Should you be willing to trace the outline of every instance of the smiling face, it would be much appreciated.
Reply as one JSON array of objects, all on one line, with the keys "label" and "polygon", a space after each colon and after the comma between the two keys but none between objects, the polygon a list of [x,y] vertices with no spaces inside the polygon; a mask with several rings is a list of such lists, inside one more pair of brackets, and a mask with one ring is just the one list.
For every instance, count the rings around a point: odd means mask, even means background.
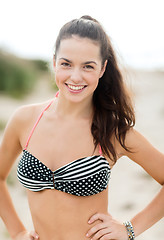
[{"label": "smiling face", "polygon": [[69,100],[75,102],[79,102],[83,100],[83,99],[87,99],[91,101],[93,93],[97,86],[100,78],[104,74],[106,63],[102,69],[102,61],[100,55],[100,49],[99,45],[95,43],[91,40],[87,38],[81,38],[77,36],[72,36],[71,38],[62,40],[56,56],[54,60],[55,75],[56,83],[59,89],[61,94],[65,96]]}]

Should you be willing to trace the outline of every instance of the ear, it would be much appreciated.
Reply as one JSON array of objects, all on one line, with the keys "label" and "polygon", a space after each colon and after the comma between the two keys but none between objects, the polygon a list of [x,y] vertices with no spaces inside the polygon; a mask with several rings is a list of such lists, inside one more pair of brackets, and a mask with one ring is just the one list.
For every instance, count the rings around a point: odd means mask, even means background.
[{"label": "ear", "polygon": [[106,69],[107,64],[108,60],[105,60],[105,62],[103,68],[101,70],[100,75],[100,79],[102,77]]}]

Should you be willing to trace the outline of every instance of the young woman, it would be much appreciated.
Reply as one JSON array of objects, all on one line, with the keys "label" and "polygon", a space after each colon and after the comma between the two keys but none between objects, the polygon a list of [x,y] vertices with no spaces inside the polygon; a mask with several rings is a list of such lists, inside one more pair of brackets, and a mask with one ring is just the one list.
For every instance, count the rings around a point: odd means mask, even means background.
[{"label": "young woman", "polygon": [[[55,78],[59,91],[54,99],[43,103],[25,106],[18,109],[8,124],[4,134],[0,149],[0,214],[13,240],[28,240],[33,239],[48,240],[73,240],[96,239],[132,240],[144,231],[149,228],[164,216],[164,191],[163,186],[158,194],[145,209],[140,212],[129,221],[122,223],[115,220],[108,212],[108,184],[112,168],[119,158],[125,155],[140,165],[158,182],[162,185],[164,184],[164,155],[158,151],[139,133],[133,129],[135,118],[131,102],[126,90],[110,41],[100,24],[89,16],[83,16],[64,25],[57,38],[54,57]],[[15,211],[7,189],[5,181],[15,160],[22,151],[22,156],[19,162],[17,172],[19,181],[27,190],[28,199],[35,229],[35,232],[28,233]]]}]

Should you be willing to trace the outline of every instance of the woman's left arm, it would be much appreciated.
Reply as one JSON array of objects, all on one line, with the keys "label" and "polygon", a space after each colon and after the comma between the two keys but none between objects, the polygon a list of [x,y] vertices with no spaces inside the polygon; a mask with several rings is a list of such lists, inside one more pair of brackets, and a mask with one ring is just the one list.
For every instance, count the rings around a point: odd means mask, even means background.
[{"label": "woman's left arm", "polygon": [[[145,169],[145,171],[155,179],[159,184],[163,185],[160,191],[150,203],[141,211],[135,216],[131,220],[134,230],[135,236],[139,235],[158,221],[164,216],[164,154],[160,152],[151,145],[140,133],[133,129],[130,129],[126,136],[125,144],[131,151],[131,152],[124,150],[126,149],[121,148],[120,155],[125,155]],[[127,240],[127,234],[124,225],[113,219],[111,215],[106,215],[99,213],[97,213],[90,218],[90,224],[99,219],[103,222],[96,225],[90,229],[88,233],[88,237],[92,236],[92,240],[101,239],[101,240],[106,239]]]},{"label": "woman's left arm", "polygon": [[130,147],[131,148],[133,152],[126,152],[124,150],[125,155],[127,156],[142,167],[144,168],[147,173],[153,177],[156,181],[162,185],[163,185],[160,191],[150,203],[149,205],[140,212],[134,217],[133,217],[131,221],[134,228],[135,235],[137,236],[149,228],[163,217],[164,217],[164,154],[160,152],[149,143],[140,133],[133,129],[131,130],[130,130],[126,137],[126,145]]}]

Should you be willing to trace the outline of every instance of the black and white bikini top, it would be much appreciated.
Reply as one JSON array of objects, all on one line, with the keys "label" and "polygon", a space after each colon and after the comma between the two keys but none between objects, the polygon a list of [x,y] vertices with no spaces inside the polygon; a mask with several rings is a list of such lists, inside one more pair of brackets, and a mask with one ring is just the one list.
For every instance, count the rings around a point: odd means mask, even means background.
[{"label": "black and white bikini top", "polygon": [[17,171],[17,176],[21,184],[26,188],[32,191],[40,191],[46,189],[53,189],[68,193],[73,195],[80,196],[88,196],[96,194],[101,192],[106,189],[110,178],[111,169],[107,160],[102,156],[101,147],[99,151],[100,155],[95,155],[81,158],[73,161],[61,167],[54,171],[50,169],[42,162],[38,159],[31,153],[27,149],[28,144],[31,137],[37,125],[43,114],[49,107],[53,101],[51,101],[48,105],[42,112],[36,122],[27,140],[26,145],[23,151],[22,156],[18,164]]}]

